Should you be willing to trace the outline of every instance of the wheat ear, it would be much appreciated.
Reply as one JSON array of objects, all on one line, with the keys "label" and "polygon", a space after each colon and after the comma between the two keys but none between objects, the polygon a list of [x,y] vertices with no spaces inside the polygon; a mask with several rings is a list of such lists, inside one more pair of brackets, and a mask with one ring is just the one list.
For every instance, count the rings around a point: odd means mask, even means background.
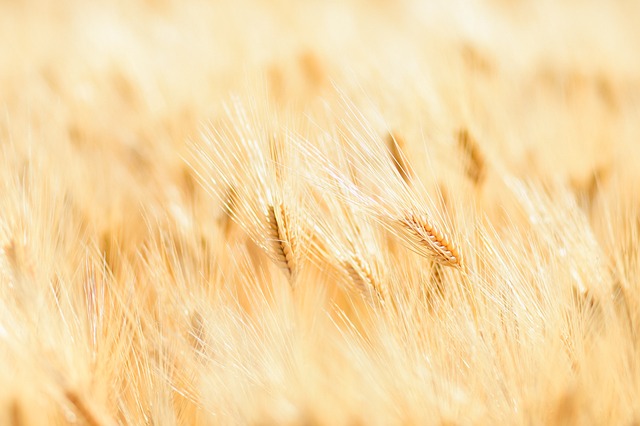
[{"label": "wheat ear", "polygon": [[470,134],[468,130],[463,128],[458,133],[458,143],[460,148],[466,156],[466,173],[470,180],[477,186],[481,185],[484,179],[486,171],[485,159],[481,152],[479,145],[476,139]]},{"label": "wheat ear", "polygon": [[287,274],[289,278],[293,277],[295,270],[294,248],[295,244],[295,238],[292,234],[290,226],[290,219],[287,211],[285,207],[281,202],[275,205],[269,205],[267,214],[269,247],[271,250],[273,259]]},{"label": "wheat ear", "polygon": [[378,302],[384,304],[389,298],[389,293],[388,289],[374,274],[370,266],[363,258],[356,254],[354,254],[348,259],[343,261],[343,267],[357,289],[366,297],[369,302],[374,302],[372,293],[375,293]]},{"label": "wheat ear", "polygon": [[409,235],[412,242],[418,253],[426,257],[430,257],[435,261],[444,265],[455,267],[462,267],[462,258],[456,246],[445,233],[439,230],[429,219],[426,215],[420,215],[413,213],[408,213],[397,222],[402,226],[405,235]]}]

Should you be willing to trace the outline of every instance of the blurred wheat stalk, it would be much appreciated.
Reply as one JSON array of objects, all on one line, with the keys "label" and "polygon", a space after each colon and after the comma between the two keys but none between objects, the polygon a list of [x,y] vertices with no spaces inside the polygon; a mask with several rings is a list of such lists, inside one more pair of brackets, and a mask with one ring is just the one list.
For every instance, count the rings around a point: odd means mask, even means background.
[{"label": "blurred wheat stalk", "polygon": [[455,3],[407,1],[288,2],[238,1],[47,2],[26,0],[0,3],[0,83],[3,113],[0,120],[0,393],[0,423],[14,425],[47,424],[630,424],[640,420],[640,377],[637,328],[640,320],[640,176],[637,165],[640,157],[640,4],[598,1],[580,4],[545,1]]}]

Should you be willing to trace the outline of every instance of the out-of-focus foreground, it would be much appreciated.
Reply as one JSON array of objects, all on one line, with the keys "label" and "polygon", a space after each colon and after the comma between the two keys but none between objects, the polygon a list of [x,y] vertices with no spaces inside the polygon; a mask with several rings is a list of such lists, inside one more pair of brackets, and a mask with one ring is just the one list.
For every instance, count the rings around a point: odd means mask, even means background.
[{"label": "out-of-focus foreground", "polygon": [[0,1],[0,390],[2,424],[332,424],[629,424],[640,421],[640,377],[638,328],[640,324],[640,3],[629,1],[346,1],[45,1]]}]

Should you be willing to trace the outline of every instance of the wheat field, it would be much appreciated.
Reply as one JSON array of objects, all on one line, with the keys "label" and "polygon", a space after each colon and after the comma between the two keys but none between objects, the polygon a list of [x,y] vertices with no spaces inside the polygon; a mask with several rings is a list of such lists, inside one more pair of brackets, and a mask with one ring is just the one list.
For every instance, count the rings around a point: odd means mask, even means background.
[{"label": "wheat field", "polygon": [[315,425],[638,424],[640,414],[640,3],[632,1],[455,1],[113,0],[4,0],[0,8],[0,423],[15,426],[47,424],[110,425]]}]

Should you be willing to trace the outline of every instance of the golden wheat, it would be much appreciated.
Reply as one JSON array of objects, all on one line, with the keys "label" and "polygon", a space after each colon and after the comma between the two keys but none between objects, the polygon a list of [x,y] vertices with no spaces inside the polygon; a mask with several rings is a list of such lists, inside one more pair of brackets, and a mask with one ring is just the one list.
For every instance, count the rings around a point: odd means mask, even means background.
[{"label": "golden wheat", "polygon": [[411,213],[399,220],[401,227],[406,228],[409,238],[414,242],[416,247],[424,247],[425,250],[418,248],[420,253],[432,258],[439,262],[449,266],[462,266],[462,259],[455,245],[449,241],[447,236],[438,231],[425,215],[421,216]]},{"label": "golden wheat", "polygon": [[0,1],[0,366],[0,425],[119,424],[260,425],[635,424],[640,418],[639,328],[640,324],[640,120],[640,4],[636,2],[481,1],[465,2],[404,0],[371,2],[138,0],[124,2],[67,0],[56,1]]}]

